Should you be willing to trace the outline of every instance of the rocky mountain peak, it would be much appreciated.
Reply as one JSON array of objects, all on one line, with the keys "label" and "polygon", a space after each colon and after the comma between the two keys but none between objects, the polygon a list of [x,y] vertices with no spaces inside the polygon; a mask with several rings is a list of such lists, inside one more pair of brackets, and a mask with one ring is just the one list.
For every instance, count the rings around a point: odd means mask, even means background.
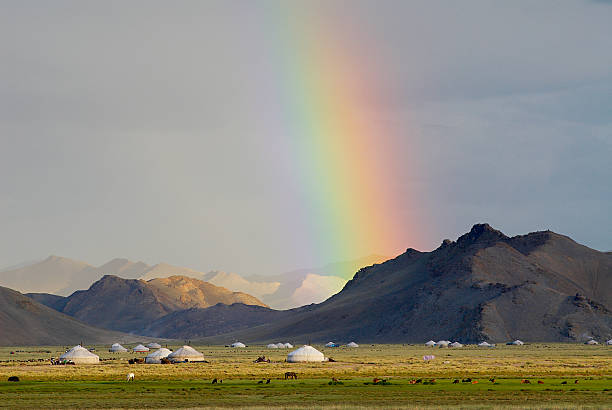
[{"label": "rocky mountain peak", "polygon": [[488,243],[510,239],[500,231],[493,228],[487,223],[482,224],[476,224],[471,228],[470,232],[467,233],[458,238],[457,243],[462,245],[478,243]]}]

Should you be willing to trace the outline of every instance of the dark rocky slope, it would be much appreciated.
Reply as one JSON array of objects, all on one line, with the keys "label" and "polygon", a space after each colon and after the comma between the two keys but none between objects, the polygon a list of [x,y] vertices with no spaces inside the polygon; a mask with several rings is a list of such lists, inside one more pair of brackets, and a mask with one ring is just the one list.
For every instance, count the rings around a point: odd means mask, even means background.
[{"label": "dark rocky slope", "polygon": [[567,341],[584,340],[590,336],[602,339],[612,337],[612,256],[583,246],[564,236],[548,231],[510,238],[486,224],[478,224],[456,241],[445,240],[439,248],[431,252],[421,252],[411,249],[394,259],[360,270],[342,291],[321,304],[305,307],[285,318],[226,336],[250,342],[283,339],[298,341],[354,340],[384,342],[420,342],[431,339],[448,339],[472,343],[484,339],[498,342],[518,338],[527,341]]}]

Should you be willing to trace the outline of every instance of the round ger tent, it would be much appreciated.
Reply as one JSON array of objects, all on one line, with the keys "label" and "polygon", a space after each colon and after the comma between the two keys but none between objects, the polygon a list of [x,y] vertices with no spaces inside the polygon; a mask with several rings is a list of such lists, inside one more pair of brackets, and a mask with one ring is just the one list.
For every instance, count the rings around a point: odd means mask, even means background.
[{"label": "round ger tent", "polygon": [[276,344],[277,348],[285,348],[285,344],[281,342],[277,343]]},{"label": "round ger tent", "polygon": [[204,361],[204,357],[202,353],[199,352],[193,348],[189,346],[183,346],[167,356],[168,359],[173,362],[180,362],[184,361],[193,362],[199,362]]},{"label": "round ger tent", "polygon": [[463,347],[463,344],[462,344],[458,342],[454,342],[449,345],[449,347],[455,348],[459,348]]},{"label": "round ger tent", "polygon": [[153,342],[150,343],[145,346],[151,349],[157,349],[161,348],[161,345],[157,343]]},{"label": "round ger tent", "polygon": [[323,362],[325,359],[324,355],[319,351],[311,346],[305,345],[304,346],[288,354],[287,358],[287,362]]},{"label": "round ger tent", "polygon": [[338,345],[336,343],[332,342],[327,342],[329,343],[325,344],[325,347],[337,347]]},{"label": "round ger tent", "polygon": [[360,346],[358,344],[354,342],[351,342],[346,345],[347,347],[356,348]]},{"label": "round ger tent", "polygon": [[440,347],[447,347],[449,346],[451,342],[446,340],[441,340],[437,342],[436,345]]},{"label": "round ger tent", "polygon": [[[294,346],[290,343],[286,343],[282,346],[285,348],[293,348]],[[611,342],[610,344],[612,344]]]},{"label": "round ger tent", "polygon": [[76,364],[99,364],[99,356],[96,355],[79,345],[77,345],[59,357],[60,360],[70,361]]},{"label": "round ger tent", "polygon": [[585,344],[590,345],[595,345],[599,344],[598,342],[592,339],[591,339],[586,342],[585,343]]},{"label": "round ger tent", "polygon": [[270,344],[269,345],[268,343],[267,348],[273,349],[277,349],[279,348],[276,344],[272,343]]},{"label": "round ger tent", "polygon": [[426,341],[425,346],[432,347],[436,345],[436,343],[432,340],[431,340],[427,342]]},{"label": "round ger tent", "polygon": [[160,364],[162,358],[167,358],[172,352],[172,351],[166,348],[161,348],[146,356],[145,361],[145,363],[152,364]]},{"label": "round ger tent", "polygon": [[606,344],[608,345],[612,345],[612,339],[611,339],[607,341]]},{"label": "round ger tent", "polygon": [[523,343],[522,341],[517,339],[518,340],[515,340],[507,344],[512,345],[520,346],[524,345],[524,341]]},{"label": "round ger tent", "polygon": [[133,348],[133,352],[148,352],[150,349],[141,344],[140,344]]},{"label": "round ger tent", "polygon": [[116,343],[112,344],[109,350],[109,352],[117,353],[122,352],[127,352],[128,350],[120,344],[119,343]]},{"label": "round ger tent", "polygon": [[234,342],[236,343],[232,343],[231,346],[233,348],[242,348],[246,347],[246,345],[240,342]]},{"label": "round ger tent", "polygon": [[477,345],[480,347],[490,347],[494,346],[485,341],[482,342]]}]

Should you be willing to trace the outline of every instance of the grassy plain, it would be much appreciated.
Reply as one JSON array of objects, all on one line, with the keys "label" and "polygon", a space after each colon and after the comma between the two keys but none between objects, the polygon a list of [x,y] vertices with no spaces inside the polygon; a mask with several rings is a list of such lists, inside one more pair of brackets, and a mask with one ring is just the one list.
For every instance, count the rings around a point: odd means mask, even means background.
[{"label": "grassy plain", "polygon": [[[496,348],[467,347],[458,349],[443,349],[404,345],[363,345],[356,349],[316,347],[337,361],[313,364],[292,364],[284,361],[289,349],[268,349],[263,346],[251,346],[240,350],[218,346],[196,346],[210,363],[165,365],[128,365],[127,358],[146,356],[132,353],[112,354],[107,352],[108,346],[96,346],[102,361],[100,365],[80,366],[54,366],[35,360],[59,356],[65,349],[61,347],[26,347],[0,348],[0,407],[20,408],[95,407],[264,407],[315,408],[333,406],[341,408],[366,407],[421,407],[434,406],[491,407],[539,407],[556,408],[579,407],[612,408],[612,347],[569,344],[536,344],[523,346],[500,346]],[[407,382],[412,378],[438,379],[434,385],[412,385]],[[452,383],[453,379],[469,377],[478,380],[478,384]],[[295,371],[300,376],[298,380],[282,380],[285,371]],[[258,364],[252,362],[259,354],[271,358],[272,363]],[[374,386],[371,382],[373,377],[386,378],[390,384]],[[128,384],[124,378],[129,371],[136,373],[136,381]],[[431,362],[423,362],[422,355],[433,354],[437,357]],[[10,375],[18,375],[22,381],[15,383],[6,381]],[[343,384],[329,385],[331,377],[339,378]],[[224,379],[222,385],[209,383],[214,378]],[[521,378],[529,378],[533,384],[520,384]],[[270,384],[257,384],[261,379],[272,379]],[[488,382],[493,376],[497,383]]]}]

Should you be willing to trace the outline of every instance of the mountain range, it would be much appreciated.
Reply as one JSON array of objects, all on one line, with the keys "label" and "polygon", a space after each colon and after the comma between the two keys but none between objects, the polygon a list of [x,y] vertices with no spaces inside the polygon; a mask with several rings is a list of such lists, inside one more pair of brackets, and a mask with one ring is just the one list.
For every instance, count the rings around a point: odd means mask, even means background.
[{"label": "mountain range", "polygon": [[[567,236],[545,231],[510,237],[486,224],[478,224],[454,241],[447,239],[435,250],[426,253],[411,249],[394,258],[359,269],[339,292],[320,303],[313,303],[287,310],[272,309],[256,297],[183,276],[151,279],[126,279],[111,275],[104,276],[84,291],[78,291],[68,297],[46,294],[31,294],[29,299],[15,292],[26,307],[24,300],[30,300],[39,311],[43,303],[65,319],[67,314],[92,326],[157,337],[199,340],[204,343],[226,343],[237,339],[247,343],[255,343],[288,340],[296,343],[316,341],[400,342],[405,343],[445,339],[468,343],[485,340],[496,342],[518,339],[526,341],[584,341],[592,337],[602,340],[612,338],[612,254],[594,250],[577,243]],[[327,276],[309,272],[294,274],[304,283],[309,275]],[[227,281],[228,276],[216,272],[209,277]],[[0,324],[11,314],[0,311]],[[330,275],[341,279],[341,272]],[[49,309],[40,312],[51,315]]]},{"label": "mountain range", "polygon": [[107,275],[115,275],[125,279],[139,279],[146,280],[176,276],[184,276],[202,280],[212,284],[252,295],[261,300],[266,304],[277,309],[287,309],[311,303],[320,303],[340,290],[357,269],[389,258],[378,255],[371,255],[364,258],[332,264],[319,268],[297,270],[278,275],[270,276],[263,275],[244,277],[235,273],[228,273],[221,271],[212,271],[205,273],[193,269],[162,263],[151,265],[142,262],[134,262],[124,258],[116,258],[98,267],[80,261],[53,255],[30,264],[21,264],[0,272],[0,285],[15,289],[24,293],[46,293],[67,297],[76,291],[88,289],[92,283]]},{"label": "mountain range", "polygon": [[562,235],[549,231],[536,232],[510,238],[486,224],[478,224],[455,241],[445,240],[435,251],[423,252],[411,249],[391,260],[359,270],[340,292],[322,303],[306,307],[278,320],[204,340],[208,342],[237,339],[250,343],[283,339],[299,342],[337,340],[357,340],[371,342],[419,342],[444,339],[471,342],[486,340],[497,342],[518,339],[529,341],[584,341],[591,337],[608,340],[612,335],[612,255],[585,247]]},{"label": "mountain range", "polygon": [[74,318],[64,314],[35,301],[12,289],[0,287],[0,345],[18,346],[27,345],[74,345],[78,343],[86,343],[90,344],[119,342],[128,343],[137,341],[136,337],[87,325]]},{"label": "mountain range", "polygon": [[26,295],[35,300],[90,325],[137,334],[143,334],[141,330],[152,322],[172,312],[194,308],[206,308],[220,303],[227,305],[238,303],[268,307],[258,299],[242,292],[233,292],[200,280],[183,276],[173,276],[166,278],[151,279],[147,281],[139,279],[125,279],[112,275],[105,275],[86,290],[78,291],[67,297],[63,297],[47,294],[30,293]]}]

